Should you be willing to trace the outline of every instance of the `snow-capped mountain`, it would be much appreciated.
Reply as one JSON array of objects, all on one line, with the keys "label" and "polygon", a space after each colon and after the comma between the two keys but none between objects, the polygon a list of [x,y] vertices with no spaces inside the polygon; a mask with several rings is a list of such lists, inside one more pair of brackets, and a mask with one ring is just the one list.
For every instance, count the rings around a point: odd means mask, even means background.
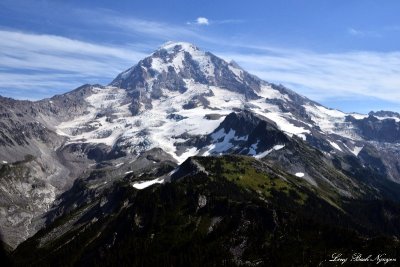
[{"label": "snow-capped mountain", "polygon": [[[365,145],[363,141],[388,141],[392,143],[398,141],[399,130],[395,130],[392,138],[385,140],[386,133],[391,132],[390,126],[380,127],[375,135],[381,137],[377,139],[370,135],[370,131],[364,131],[363,122],[368,119],[368,115],[356,114],[347,114],[340,111],[326,108],[282,86],[277,86],[261,80],[243,70],[236,63],[229,63],[188,43],[167,43],[147,58],[141,60],[138,64],[122,73],[107,87],[93,88],[90,96],[86,98],[89,107],[83,115],[57,125],[57,134],[68,136],[71,142],[103,143],[111,147],[120,149],[133,154],[157,147],[172,155],[178,162],[182,162],[189,156],[207,153],[223,153],[232,146],[228,138],[243,138],[247,136],[232,136],[232,132],[227,132],[225,150],[221,148],[212,150],[211,145],[208,150],[179,145],[196,136],[202,136],[212,133],[229,113],[239,110],[249,110],[272,121],[289,136],[297,136],[328,153],[349,154],[357,156]],[[387,117],[370,115],[383,123],[397,125],[398,121],[393,121]],[[388,173],[394,181],[398,176],[398,171]]]},{"label": "snow-capped mountain", "polygon": [[[204,52],[192,44],[169,42],[135,65],[117,76],[108,86],[85,85],[69,93],[36,102],[20,101],[0,98],[0,129],[1,199],[0,206],[2,231],[6,239],[13,247],[38,230],[44,223],[42,217],[52,206],[55,211],[62,200],[61,194],[70,188],[77,178],[97,180],[92,188],[104,188],[110,180],[110,176],[95,179],[91,176],[93,170],[112,169],[114,175],[124,175],[131,171],[138,172],[139,161],[143,168],[164,161],[181,163],[191,156],[207,156],[231,153],[252,156],[258,159],[271,162],[328,194],[336,190],[341,196],[356,197],[370,190],[365,184],[360,185],[361,168],[374,172],[369,184],[381,195],[394,193],[386,188],[386,182],[400,183],[400,114],[384,112],[365,114],[346,113],[325,107],[282,86],[266,82],[248,73],[233,62],[229,63],[209,52]],[[331,176],[334,169],[337,176]]]},{"label": "snow-capped mountain", "polygon": [[[111,147],[125,147],[129,153],[138,153],[158,146],[172,155],[180,162],[184,161],[187,157],[199,153],[193,148],[189,148],[184,151],[177,150],[176,144],[185,141],[185,136],[194,136],[210,134],[219,125],[226,115],[236,110],[248,109],[275,122],[279,128],[290,136],[297,135],[305,140],[307,135],[311,134],[312,129],[318,127],[325,133],[334,133],[357,140],[361,139],[345,118],[348,114],[325,108],[284,88],[267,83],[241,69],[235,64],[231,64],[209,53],[202,52],[195,46],[185,43],[167,43],[154,53],[120,75],[108,87],[93,87],[90,96],[85,99],[89,107],[83,115],[57,125],[57,133],[68,137],[71,142],[103,143]],[[340,151],[341,147],[332,140],[332,147]],[[364,115],[352,115],[363,119]]]}]

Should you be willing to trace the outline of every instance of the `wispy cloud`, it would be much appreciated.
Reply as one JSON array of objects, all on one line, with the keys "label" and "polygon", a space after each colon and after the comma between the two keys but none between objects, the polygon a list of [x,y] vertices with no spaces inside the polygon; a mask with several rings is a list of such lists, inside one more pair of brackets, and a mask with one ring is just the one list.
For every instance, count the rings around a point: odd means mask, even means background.
[{"label": "wispy cloud", "polygon": [[375,37],[373,38],[381,37],[381,34],[379,32],[375,31],[366,30],[362,30],[351,27],[347,29],[347,31],[350,35],[358,37]]},{"label": "wispy cloud", "polygon": [[185,24],[190,25],[196,25],[205,26],[210,25],[227,24],[236,24],[245,22],[243,20],[235,19],[214,20],[211,20],[207,18],[203,17],[199,17],[193,21],[190,21]]},{"label": "wispy cloud", "polygon": [[134,64],[140,59],[144,57],[144,53],[132,51],[125,48],[106,45],[95,44],[52,35],[44,35],[11,31],[0,30],[0,85],[1,91],[19,89],[17,90],[33,91],[42,90],[42,92],[49,92],[48,96],[60,89],[66,90],[90,80],[93,82],[100,80],[108,80],[114,77],[125,68]]},{"label": "wispy cloud", "polygon": [[212,21],[212,23],[217,24],[236,24],[243,23],[246,21],[239,19],[226,19],[224,20],[218,20]]},{"label": "wispy cloud", "polygon": [[[162,40],[164,41],[169,40],[188,39],[205,40],[209,39],[197,29],[194,29],[186,25],[176,25],[160,21],[144,19],[131,16],[127,16],[108,10],[100,10],[96,9],[94,10],[80,10],[75,12],[81,17],[84,17],[86,23],[90,23],[102,27],[106,27],[110,29],[117,29],[122,33],[134,37],[143,36],[151,40]],[[101,20],[97,19],[101,16]],[[205,23],[202,19],[201,23]]]},{"label": "wispy cloud", "polygon": [[400,59],[400,52],[383,53],[371,52],[359,52],[327,54],[305,51],[288,50],[280,49],[275,50],[269,46],[267,52],[261,52],[249,54],[236,53],[232,54],[224,53],[219,54],[227,59],[233,59],[252,73],[268,81],[281,83],[316,100],[324,100],[337,97],[346,98],[357,96],[375,97],[384,100],[400,103]]}]

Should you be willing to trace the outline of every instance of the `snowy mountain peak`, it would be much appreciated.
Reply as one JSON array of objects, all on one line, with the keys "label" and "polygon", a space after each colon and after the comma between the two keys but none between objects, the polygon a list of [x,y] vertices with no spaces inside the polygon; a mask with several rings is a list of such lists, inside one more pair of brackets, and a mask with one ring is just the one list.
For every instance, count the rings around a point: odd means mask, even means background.
[{"label": "snowy mountain peak", "polygon": [[170,41],[168,42],[167,42],[160,47],[159,50],[167,50],[168,52],[185,51],[190,53],[195,51],[199,51],[199,48],[196,46],[190,43],[184,42],[176,42]]},{"label": "snowy mountain peak", "polygon": [[[217,148],[200,148],[185,142],[192,138],[211,134],[218,126],[226,115],[238,110],[248,110],[275,123],[278,129],[290,137],[296,136],[304,140],[311,139],[316,147],[320,147],[328,152],[335,150],[336,152],[351,151],[356,147],[362,147],[356,143],[361,139],[356,129],[352,125],[346,113],[328,109],[299,95],[283,86],[274,85],[264,81],[248,73],[233,61],[229,63],[211,53],[202,51],[190,43],[178,42],[168,42],[149,56],[138,62],[135,66],[120,74],[106,89],[98,90],[87,100],[94,109],[89,111],[87,116],[79,120],[79,125],[61,124],[57,128],[76,142],[80,140],[88,140],[92,143],[104,143],[112,147],[120,147],[129,152],[135,153],[157,147],[161,148],[179,161],[185,160],[187,156],[204,153],[203,149],[209,153],[216,152],[220,153],[231,144],[228,137],[233,134],[228,128],[224,133],[229,136],[214,144]],[[83,133],[73,135],[81,124],[94,126]],[[330,142],[317,139],[326,134]],[[107,114],[109,119],[105,116],[99,117],[98,114]],[[356,120],[360,117],[351,114]],[[241,135],[232,138],[241,139]],[[351,140],[347,144],[344,138]],[[335,134],[344,137],[339,138]],[[107,112],[103,111],[106,106]]]},{"label": "snowy mountain peak", "polygon": [[135,92],[134,95],[147,96],[151,99],[166,95],[165,91],[173,91],[184,92],[193,84],[218,87],[243,94],[248,98],[255,98],[258,91],[259,93],[263,82],[256,77],[249,74],[234,63],[229,63],[211,53],[202,51],[193,44],[182,42],[169,42],[163,45],[149,56],[140,61],[136,65],[120,74],[110,85],[125,89],[131,92]]},{"label": "snowy mountain peak", "polygon": [[180,73],[182,72],[185,76],[191,68],[198,72],[197,74],[203,73],[202,74],[207,77],[211,77],[214,76],[214,72],[213,63],[209,54],[205,52],[200,50],[199,48],[192,44],[184,42],[168,42],[163,45],[157,50],[151,54],[150,58],[143,59],[149,63],[151,69],[161,74],[171,72]]}]

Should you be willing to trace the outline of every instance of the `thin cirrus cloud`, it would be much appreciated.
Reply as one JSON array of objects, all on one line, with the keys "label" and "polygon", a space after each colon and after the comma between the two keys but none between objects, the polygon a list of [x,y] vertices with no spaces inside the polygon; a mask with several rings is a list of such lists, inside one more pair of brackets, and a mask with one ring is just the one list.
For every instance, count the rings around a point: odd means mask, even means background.
[{"label": "thin cirrus cloud", "polygon": [[371,37],[376,38],[381,37],[381,34],[378,32],[374,31],[370,31],[362,30],[350,27],[347,31],[350,35],[358,37]]},{"label": "thin cirrus cloud", "polygon": [[194,25],[207,26],[213,24],[213,25],[224,24],[237,24],[242,23],[245,21],[238,19],[234,19],[216,20],[211,20],[205,17],[198,17],[196,20],[187,22],[186,24],[189,25]]},{"label": "thin cirrus cloud", "polygon": [[281,83],[301,92],[311,98],[318,101],[340,97],[341,98],[348,99],[355,96],[360,96],[376,98],[392,102],[400,103],[400,91],[395,89],[400,87],[400,52],[390,52],[386,53],[370,52],[332,53],[328,54],[318,53],[310,51],[302,51],[278,49],[268,48],[268,51],[250,54],[243,54],[239,53],[229,54],[225,54],[221,53],[221,56],[227,59],[233,59],[250,72],[268,81]]},{"label": "thin cirrus cloud", "polygon": [[[75,15],[89,24],[96,26],[96,28],[103,28],[118,29],[119,33],[134,37],[141,36],[146,37],[146,39],[161,40],[182,39],[180,38],[189,39],[201,40],[206,41],[210,39],[197,30],[186,26],[187,25],[174,25],[164,22],[123,15],[109,10],[93,10],[81,9],[79,10],[75,10]],[[101,20],[97,19],[101,16]]]},{"label": "thin cirrus cloud", "polygon": [[0,30],[0,94],[3,94],[19,98],[38,98],[50,96],[63,90],[71,89],[82,84],[82,82],[87,82],[108,81],[114,77],[126,67],[132,65],[140,59],[144,57],[144,53],[132,51],[127,48],[95,44],[53,35],[45,35],[12,31]]}]

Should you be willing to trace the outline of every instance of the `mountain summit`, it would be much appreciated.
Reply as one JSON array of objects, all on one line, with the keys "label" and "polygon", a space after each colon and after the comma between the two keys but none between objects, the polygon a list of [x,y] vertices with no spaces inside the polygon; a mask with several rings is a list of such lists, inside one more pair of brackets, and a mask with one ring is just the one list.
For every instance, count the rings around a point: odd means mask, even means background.
[{"label": "mountain summit", "polygon": [[136,65],[120,74],[110,85],[126,89],[136,93],[141,92],[149,94],[151,98],[158,98],[163,95],[163,90],[184,92],[188,90],[188,81],[199,84],[211,86],[216,86],[227,89],[231,91],[242,93],[250,97],[255,97],[255,92],[260,92],[261,80],[249,74],[241,69],[235,64],[230,64],[223,60],[208,52],[204,52],[192,44],[177,42],[179,43],[168,42],[148,57],[142,60]]}]

